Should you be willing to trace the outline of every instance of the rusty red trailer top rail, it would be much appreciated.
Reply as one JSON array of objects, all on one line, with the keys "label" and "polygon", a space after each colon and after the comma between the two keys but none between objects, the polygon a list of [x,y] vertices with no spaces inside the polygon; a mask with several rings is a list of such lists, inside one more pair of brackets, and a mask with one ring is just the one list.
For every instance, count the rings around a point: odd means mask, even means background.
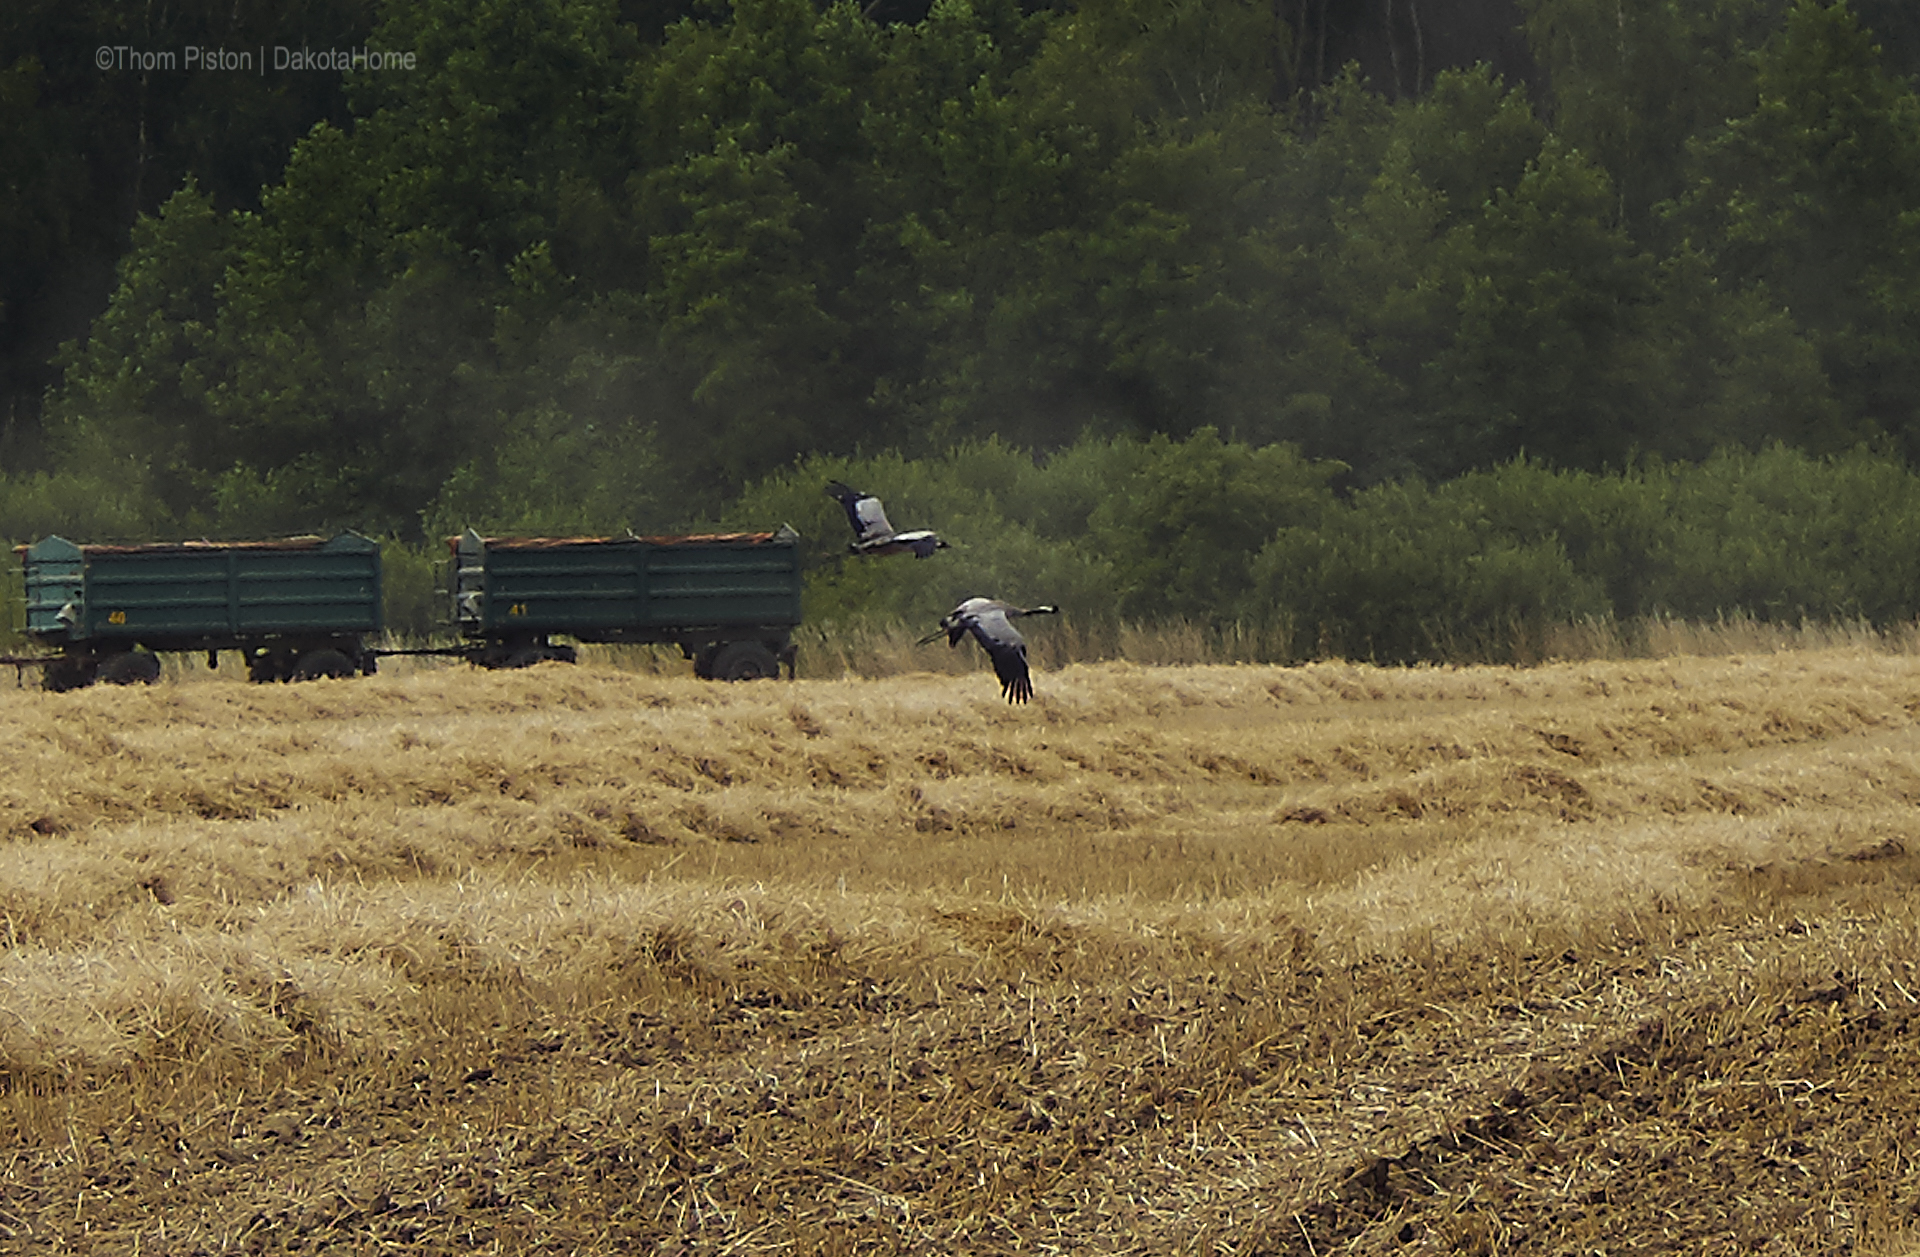
[{"label": "rusty red trailer top rail", "polygon": [[[718,543],[742,543],[765,544],[779,536],[774,532],[732,532],[724,533],[663,535],[642,535],[555,537],[483,537],[482,542],[490,548],[516,550],[550,549],[577,546],[629,544],[637,542],[655,545]],[[449,547],[457,548],[460,537],[447,538]]]},{"label": "rusty red trailer top rail", "polygon": [[[86,544],[78,546],[83,555],[124,555],[154,553],[186,553],[202,551],[248,550],[253,551],[294,551],[320,548],[328,543],[329,538],[314,536],[299,536],[272,540],[227,541],[193,540],[166,542],[116,544]],[[13,551],[24,558],[31,546],[18,544]]]}]

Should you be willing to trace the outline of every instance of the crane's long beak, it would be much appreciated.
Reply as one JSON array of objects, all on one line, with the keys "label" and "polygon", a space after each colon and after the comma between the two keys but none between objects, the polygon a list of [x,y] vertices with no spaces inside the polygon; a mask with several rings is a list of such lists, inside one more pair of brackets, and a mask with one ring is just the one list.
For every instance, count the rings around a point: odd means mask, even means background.
[{"label": "crane's long beak", "polygon": [[943,627],[918,640],[915,645],[923,645],[932,643],[945,635],[946,631]]}]

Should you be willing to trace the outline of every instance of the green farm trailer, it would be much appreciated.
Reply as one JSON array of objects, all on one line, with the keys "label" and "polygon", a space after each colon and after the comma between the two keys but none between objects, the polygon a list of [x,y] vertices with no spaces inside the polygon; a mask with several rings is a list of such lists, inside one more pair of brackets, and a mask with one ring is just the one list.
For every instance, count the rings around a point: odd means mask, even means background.
[{"label": "green farm trailer", "polygon": [[797,533],[784,526],[779,532],[571,538],[484,537],[472,530],[448,541],[454,560],[452,587],[455,620],[470,661],[485,667],[516,667],[548,659],[573,660],[574,648],[556,637],[587,643],[648,643],[676,645],[704,679],[738,680],[776,676],[782,664],[792,676],[795,652],[790,633],[801,621],[802,577]]},{"label": "green farm trailer", "polygon": [[129,545],[79,545],[55,535],[16,549],[23,568],[27,638],[52,654],[24,661],[42,666],[44,688],[65,691],[95,683],[151,682],[159,675],[158,652],[207,652],[210,666],[222,650],[240,651],[255,681],[296,680],[374,672],[377,656],[366,640],[382,630],[381,554],[377,542],[350,532],[334,536],[228,543],[198,541]]}]

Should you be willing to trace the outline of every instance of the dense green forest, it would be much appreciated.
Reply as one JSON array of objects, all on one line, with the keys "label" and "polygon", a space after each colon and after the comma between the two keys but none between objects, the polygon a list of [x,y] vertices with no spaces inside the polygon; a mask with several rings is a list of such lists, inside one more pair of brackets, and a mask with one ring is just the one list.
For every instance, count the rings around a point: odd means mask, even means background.
[{"label": "dense green forest", "polygon": [[[602,532],[795,522],[817,546],[817,608],[918,615],[959,594],[1046,584],[1090,614],[1287,617],[1311,648],[1411,658],[1529,615],[1838,614],[1900,619],[1920,612],[1912,565],[1860,542],[1920,527],[1910,464],[1920,452],[1920,21],[1894,0],[937,0],[929,6],[777,0],[338,0],[147,9],[27,0],[0,14],[0,385],[0,537],[240,535],[351,527],[417,548],[459,526]],[[95,46],[269,48],[280,44],[407,51],[414,69],[300,74],[96,69]],[[968,545],[880,577],[837,561],[845,527],[819,485],[840,473]]]}]

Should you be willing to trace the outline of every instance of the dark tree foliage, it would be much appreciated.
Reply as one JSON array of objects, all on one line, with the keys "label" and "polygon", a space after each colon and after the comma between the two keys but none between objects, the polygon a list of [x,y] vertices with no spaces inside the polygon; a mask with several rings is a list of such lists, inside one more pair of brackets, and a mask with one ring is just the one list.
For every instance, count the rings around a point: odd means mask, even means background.
[{"label": "dark tree foliage", "polygon": [[1920,359],[1914,338],[1920,327],[1920,220],[1920,102],[1910,82],[1891,73],[1875,38],[1846,5],[1797,0],[1782,24],[1751,57],[1753,99],[1745,111],[1694,142],[1695,178],[1672,211],[1672,220],[1726,283],[1763,296],[1786,310],[1815,349],[1840,406],[1827,422],[1797,433],[1798,444],[1833,451],[1878,432],[1895,435],[1910,454],[1920,453]]},{"label": "dark tree foliage", "polygon": [[1532,86],[1537,76],[1533,53],[1521,29],[1522,12],[1515,0],[1274,0],[1275,12],[1290,29],[1292,51],[1287,79],[1294,91],[1311,91],[1328,84],[1344,65],[1353,64],[1376,90],[1397,101],[1425,94],[1443,71],[1485,64],[1510,84]]},{"label": "dark tree foliage", "polygon": [[[89,0],[11,0],[0,8],[0,470],[39,461],[41,395],[58,377],[52,362],[60,342],[84,334],[112,290],[115,262],[126,252],[137,217],[154,213],[189,177],[222,210],[257,208],[263,189],[277,181],[294,142],[319,120],[344,125],[349,117],[339,74],[261,72],[276,46],[324,48],[363,46],[374,23],[375,0],[193,0],[136,6]],[[210,69],[220,51],[247,55],[252,70]],[[149,66],[141,54],[172,59]]]}]

